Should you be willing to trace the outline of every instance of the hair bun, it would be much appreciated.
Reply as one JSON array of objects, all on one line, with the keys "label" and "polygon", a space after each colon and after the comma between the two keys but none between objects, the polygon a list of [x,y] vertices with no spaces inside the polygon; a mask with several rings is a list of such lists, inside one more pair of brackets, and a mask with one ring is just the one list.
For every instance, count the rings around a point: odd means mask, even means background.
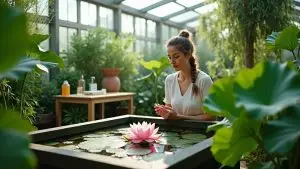
[{"label": "hair bun", "polygon": [[190,37],[190,32],[186,30],[182,30],[179,34],[179,36],[184,37],[189,39]]}]

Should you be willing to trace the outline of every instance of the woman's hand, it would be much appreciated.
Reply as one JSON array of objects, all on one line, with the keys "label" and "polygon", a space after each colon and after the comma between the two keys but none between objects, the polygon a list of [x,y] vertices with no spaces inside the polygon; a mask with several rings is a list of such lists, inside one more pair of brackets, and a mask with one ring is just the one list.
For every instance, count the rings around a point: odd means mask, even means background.
[{"label": "woman's hand", "polygon": [[171,106],[167,105],[161,105],[155,104],[154,109],[155,107],[155,111],[157,114],[165,119],[180,119],[180,118],[176,112],[175,112]]}]

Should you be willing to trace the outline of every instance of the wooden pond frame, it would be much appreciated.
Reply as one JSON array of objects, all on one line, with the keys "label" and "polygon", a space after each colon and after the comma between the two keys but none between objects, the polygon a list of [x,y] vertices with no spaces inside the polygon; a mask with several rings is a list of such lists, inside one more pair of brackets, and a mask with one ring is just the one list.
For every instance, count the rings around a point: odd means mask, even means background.
[{"label": "wooden pond frame", "polygon": [[179,169],[197,168],[208,169],[218,168],[219,164],[214,159],[209,149],[212,143],[212,139],[211,137],[201,142],[186,148],[170,156],[166,157],[162,160],[151,162],[140,161],[132,159],[120,159],[118,158],[84,152],[78,152],[71,150],[60,149],[60,148],[49,146],[39,144],[39,143],[63,137],[72,136],[103,129],[127,124],[140,121],[154,122],[158,126],[163,126],[163,128],[179,128],[205,131],[208,125],[215,124],[212,122],[190,120],[164,120],[158,117],[131,115],[124,115],[115,117],[66,126],[57,127],[48,129],[40,130],[29,133],[32,140],[30,147],[37,156],[39,163],[39,168],[42,169],[107,169],[127,169],[131,168],[144,169],[162,169],[166,168]]}]

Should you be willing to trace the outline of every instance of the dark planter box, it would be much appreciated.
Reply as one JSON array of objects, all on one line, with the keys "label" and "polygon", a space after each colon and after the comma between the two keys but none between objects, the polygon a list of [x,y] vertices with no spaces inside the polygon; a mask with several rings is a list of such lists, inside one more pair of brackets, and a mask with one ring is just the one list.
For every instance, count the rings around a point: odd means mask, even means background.
[{"label": "dark planter box", "polygon": [[[195,168],[208,169],[218,169],[220,166],[214,159],[209,149],[212,143],[212,138],[210,137],[199,143],[184,149],[179,152],[167,157],[163,160],[152,163],[143,162],[132,159],[122,159],[101,155],[61,149],[40,144],[42,142],[44,142],[62,137],[78,135],[84,133],[90,132],[101,129],[114,127],[124,125],[135,122],[142,121],[154,122],[158,126],[168,129],[177,128],[186,129],[205,132],[208,125],[213,124],[210,122],[190,121],[167,121],[157,117],[140,116],[130,115],[125,115],[116,117],[78,124],[53,128],[49,129],[41,130],[30,133],[32,140],[31,148],[37,156],[39,161],[39,169],[98,169],[110,169],[114,168],[118,169],[131,168],[142,168],[146,169],[150,168],[157,169],[167,168],[178,169],[191,169]],[[239,166],[235,167],[239,169]]]}]

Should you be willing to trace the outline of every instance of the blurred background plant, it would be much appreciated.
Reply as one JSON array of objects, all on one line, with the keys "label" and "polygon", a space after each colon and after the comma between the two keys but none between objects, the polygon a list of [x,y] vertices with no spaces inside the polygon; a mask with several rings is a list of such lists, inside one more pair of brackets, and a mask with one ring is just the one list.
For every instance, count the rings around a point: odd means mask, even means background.
[{"label": "blurred background plant", "polygon": [[265,37],[273,31],[278,31],[290,24],[292,20],[297,20],[294,16],[292,11],[293,1],[289,0],[267,0],[263,1],[257,0],[251,0],[247,1],[239,0],[226,0],[222,1],[214,0],[210,0],[217,8],[205,15],[201,15],[198,33],[198,37],[202,40],[206,40],[207,41],[215,56],[214,60],[207,62],[207,67],[212,78],[234,75],[238,70],[246,66],[251,68],[256,63],[269,58],[273,59],[274,55],[270,54],[264,42],[265,41]]}]

